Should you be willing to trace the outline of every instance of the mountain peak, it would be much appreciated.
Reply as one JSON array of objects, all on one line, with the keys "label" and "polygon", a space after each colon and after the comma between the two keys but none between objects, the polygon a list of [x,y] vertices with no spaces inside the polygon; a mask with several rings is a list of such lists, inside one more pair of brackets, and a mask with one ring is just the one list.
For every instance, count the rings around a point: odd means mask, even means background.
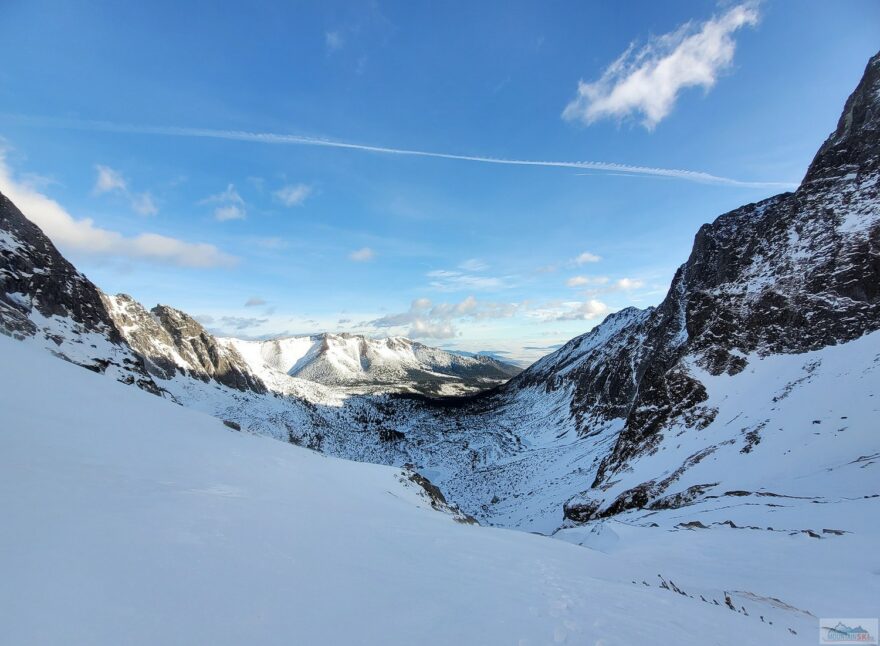
[{"label": "mountain peak", "polygon": [[807,184],[819,181],[841,178],[857,170],[862,174],[878,170],[880,166],[880,51],[869,60],[859,84],[846,101],[844,108],[835,130],[826,140],[817,153],[807,172],[803,183]]}]

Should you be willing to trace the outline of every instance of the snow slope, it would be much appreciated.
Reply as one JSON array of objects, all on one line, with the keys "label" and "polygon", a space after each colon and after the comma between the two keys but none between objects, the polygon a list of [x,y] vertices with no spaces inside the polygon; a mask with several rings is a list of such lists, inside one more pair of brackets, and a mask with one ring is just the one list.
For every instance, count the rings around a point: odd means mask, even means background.
[{"label": "snow slope", "polygon": [[600,552],[529,534],[461,524],[431,509],[421,490],[391,467],[348,462],[225,428],[219,421],[83,370],[8,339],[0,338],[0,351],[8,368],[0,373],[0,406],[5,421],[0,432],[0,571],[0,605],[4,610],[3,641],[12,644],[481,644],[649,644],[664,636],[678,644],[814,644],[814,620],[802,613],[777,607],[766,611],[774,623],[631,578],[638,567]]}]

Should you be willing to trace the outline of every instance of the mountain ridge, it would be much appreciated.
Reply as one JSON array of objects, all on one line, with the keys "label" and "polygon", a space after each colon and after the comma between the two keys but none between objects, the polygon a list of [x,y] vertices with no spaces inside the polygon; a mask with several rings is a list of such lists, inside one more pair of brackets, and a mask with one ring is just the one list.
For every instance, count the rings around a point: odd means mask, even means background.
[{"label": "mountain ridge", "polygon": [[255,374],[262,374],[267,368],[327,386],[344,387],[350,392],[370,393],[396,391],[438,395],[459,395],[497,386],[520,372],[518,368],[490,357],[467,357],[402,337],[371,338],[364,335],[345,333],[323,333],[314,335],[289,336],[257,341],[250,341],[231,338],[221,339],[221,343],[234,348],[245,357]]},{"label": "mountain ridge", "polygon": [[125,293],[112,296],[101,293],[101,298],[121,335],[142,359],[148,371],[158,379],[168,381],[178,374],[191,376],[202,381],[213,381],[237,390],[264,394],[271,390],[283,394],[296,389],[290,378],[345,390],[349,394],[372,394],[384,392],[412,392],[437,396],[465,394],[494,387],[519,373],[520,369],[489,357],[465,357],[401,337],[374,338],[346,333],[327,333],[279,337],[258,341],[213,336],[194,318],[178,309],[165,305],[158,305],[149,310]]}]

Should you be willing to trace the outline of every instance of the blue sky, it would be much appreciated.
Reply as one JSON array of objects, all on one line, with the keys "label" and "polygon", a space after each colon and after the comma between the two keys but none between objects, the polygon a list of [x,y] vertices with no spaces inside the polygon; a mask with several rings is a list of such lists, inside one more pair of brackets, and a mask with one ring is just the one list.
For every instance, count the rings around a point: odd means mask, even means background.
[{"label": "blue sky", "polygon": [[[165,302],[199,316],[211,330],[241,336],[337,331],[409,335],[429,344],[474,351],[493,350],[526,362],[597,324],[611,310],[659,303],[701,224],[726,211],[795,186],[880,42],[880,3],[870,0],[841,1],[561,3],[260,2],[246,8],[211,2],[60,2],[6,0],[0,8],[0,134],[2,141],[0,188],[49,234],[72,261],[107,292],[128,292],[149,306]],[[499,160],[551,162],[547,164],[509,164]]]}]

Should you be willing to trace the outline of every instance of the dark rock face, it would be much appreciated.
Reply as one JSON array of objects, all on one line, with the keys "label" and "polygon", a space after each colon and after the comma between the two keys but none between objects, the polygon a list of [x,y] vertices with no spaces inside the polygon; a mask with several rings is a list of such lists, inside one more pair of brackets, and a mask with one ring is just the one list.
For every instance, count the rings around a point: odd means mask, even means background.
[{"label": "dark rock face", "polygon": [[243,360],[234,349],[220,346],[215,338],[190,316],[169,306],[158,305],[151,310],[151,314],[156,318],[161,326],[173,339],[175,346],[188,361],[195,366],[196,375],[200,372],[224,385],[240,390],[249,390],[260,393],[268,392],[265,386],[258,378],[251,374]]},{"label": "dark rock face", "polygon": [[739,373],[746,367],[748,354],[800,353],[850,341],[880,327],[880,53],[870,60],[861,82],[849,99],[837,128],[819,150],[799,189],[733,210],[699,229],[689,259],[676,273],[667,296],[658,307],[646,310],[624,310],[610,317],[591,332],[573,340],[511,381],[504,390],[512,394],[523,388],[572,388],[571,411],[581,434],[588,435],[592,426],[617,418],[625,421],[614,447],[601,462],[591,489],[565,506],[566,518],[581,521],[651,504],[664,492],[663,483],[647,482],[613,501],[604,501],[601,488],[635,457],[655,450],[665,429],[676,423],[697,430],[711,423],[715,412],[700,405],[708,398],[704,387],[688,368],[693,364],[714,375]]},{"label": "dark rock face", "polygon": [[706,396],[699,383],[687,375],[682,359],[687,356],[712,374],[734,374],[745,368],[744,354],[801,353],[852,340],[880,328],[880,202],[877,197],[880,174],[880,56],[873,57],[863,79],[849,100],[840,124],[820,150],[799,189],[728,213],[698,231],[690,258],[677,273],[666,299],[656,310],[660,315],[648,342],[658,349],[641,381],[616,448],[600,469],[597,483],[635,453],[650,447],[652,438],[667,423],[697,406]]},{"label": "dark rock face", "polygon": [[[29,336],[35,333],[35,325],[27,319],[34,309],[45,317],[59,316],[69,318],[86,329],[102,332],[114,344],[121,340],[99,298],[97,288],[73,267],[58,251],[38,227],[25,217],[6,196],[0,194],[0,227],[6,242],[1,251],[3,262],[0,280],[0,321],[11,334],[20,331]],[[12,294],[21,294],[19,299]]]},{"label": "dark rock face", "polygon": [[178,373],[186,374],[202,381],[213,380],[221,384],[238,390],[264,393],[268,390],[261,380],[251,373],[244,361],[234,348],[223,346],[195,320],[187,314],[168,306],[158,305],[148,312],[142,305],[127,295],[121,294],[116,296],[103,296],[111,315],[129,344],[143,360],[149,372],[159,378],[165,380],[173,378]]},{"label": "dark rock face", "polygon": [[455,505],[450,505],[440,489],[424,476],[412,469],[412,465],[405,465],[403,476],[420,487],[425,493],[434,509],[451,514],[456,521],[465,524],[470,524],[475,525],[479,524],[475,518],[463,512]]},{"label": "dark rock face", "polygon": [[19,340],[32,339],[61,357],[100,373],[111,372],[120,382],[133,383],[157,395],[160,391],[146,372],[142,363],[128,348],[115,326],[100,296],[100,290],[61,255],[46,235],[33,223],[4,195],[0,194],[0,331]]}]

